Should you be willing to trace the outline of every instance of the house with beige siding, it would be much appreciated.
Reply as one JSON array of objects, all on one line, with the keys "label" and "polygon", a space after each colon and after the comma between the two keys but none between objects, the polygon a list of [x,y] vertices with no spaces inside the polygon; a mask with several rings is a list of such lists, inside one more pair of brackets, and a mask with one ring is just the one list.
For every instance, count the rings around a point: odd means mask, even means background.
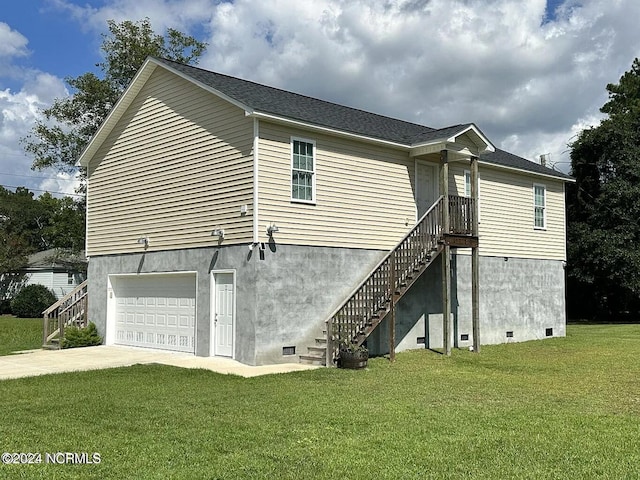
[{"label": "house with beige siding", "polygon": [[148,58],[78,161],[87,171],[87,237],[89,316],[108,343],[187,352],[200,356],[226,356],[251,365],[298,361],[334,364],[341,340],[366,345],[371,353],[385,354],[412,348],[478,348],[483,344],[538,339],[565,334],[564,266],[566,244],[564,186],[571,177],[500,150],[472,123],[438,129],[402,121],[158,58]]}]

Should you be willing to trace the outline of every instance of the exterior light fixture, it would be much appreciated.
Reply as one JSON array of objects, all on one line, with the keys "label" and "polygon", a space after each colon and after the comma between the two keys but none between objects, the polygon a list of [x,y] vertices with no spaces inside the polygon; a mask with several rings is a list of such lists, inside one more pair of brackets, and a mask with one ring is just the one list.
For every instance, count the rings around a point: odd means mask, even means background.
[{"label": "exterior light fixture", "polygon": [[273,233],[280,231],[276,224],[271,224],[271,225],[267,227],[267,235],[272,237]]},{"label": "exterior light fixture", "polygon": [[217,227],[212,231],[212,234],[210,235],[218,237],[220,240],[224,239],[225,234],[224,229]]},{"label": "exterior light fixture", "polygon": [[149,244],[149,238],[146,236],[145,236],[137,239],[137,243],[143,245],[145,249],[148,248]]}]

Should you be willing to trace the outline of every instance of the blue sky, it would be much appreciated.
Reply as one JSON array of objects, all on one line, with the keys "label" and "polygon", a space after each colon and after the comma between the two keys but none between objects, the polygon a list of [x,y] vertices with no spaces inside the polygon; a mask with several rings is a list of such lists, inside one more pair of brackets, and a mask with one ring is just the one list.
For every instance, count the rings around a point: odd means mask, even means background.
[{"label": "blue sky", "polygon": [[[62,78],[68,76],[77,76],[90,70],[98,57],[100,41],[93,32],[83,30],[81,26],[64,11],[51,5],[45,1],[24,0],[15,2],[5,2],[0,13],[0,21],[7,23],[11,28],[19,32],[28,39],[27,48],[30,52],[27,56],[16,59],[15,63],[25,68],[31,68],[48,72]],[[21,85],[19,80],[3,79],[2,86],[8,86],[13,89],[19,89]],[[99,5],[103,2],[82,2],[88,4]]]},{"label": "blue sky", "polygon": [[20,144],[40,114],[55,99],[69,94],[63,79],[91,71],[99,72],[101,35],[107,32],[106,21],[138,20],[148,16],[157,33],[171,27],[194,35],[210,45],[199,66],[212,70],[434,127],[474,121],[495,145],[532,160],[549,153],[551,163],[564,172],[568,169],[567,143],[582,129],[600,122],[599,108],[606,100],[606,83],[616,82],[640,52],[640,36],[637,32],[640,4],[637,0],[416,0],[239,0],[222,2],[218,0],[25,0],[4,3],[0,15],[0,184],[43,190],[73,192],[74,179],[52,172],[33,172]]}]

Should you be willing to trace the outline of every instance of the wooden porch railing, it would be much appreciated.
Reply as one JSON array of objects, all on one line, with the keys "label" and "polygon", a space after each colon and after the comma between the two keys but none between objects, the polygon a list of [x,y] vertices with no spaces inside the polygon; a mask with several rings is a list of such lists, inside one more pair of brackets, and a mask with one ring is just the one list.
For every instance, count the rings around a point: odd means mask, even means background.
[{"label": "wooden porch railing", "polygon": [[436,201],[392,251],[388,253],[350,295],[332,314],[327,321],[327,342],[326,365],[330,367],[338,356],[340,344],[347,341],[360,346],[383,319],[392,307],[426,269],[442,250],[444,233],[459,235],[471,235],[473,224],[473,199],[464,197],[449,196],[448,203],[450,226],[449,232],[443,232],[445,201],[441,195]]},{"label": "wooden porch railing", "polygon": [[457,235],[471,235],[473,231],[474,202],[473,198],[450,195],[449,198],[450,225],[450,231],[449,233]]},{"label": "wooden porch railing", "polygon": [[64,335],[64,329],[68,326],[87,327],[87,288],[88,282],[86,279],[73,290],[43,312],[43,347],[51,347],[53,343],[56,339],[62,339]]}]

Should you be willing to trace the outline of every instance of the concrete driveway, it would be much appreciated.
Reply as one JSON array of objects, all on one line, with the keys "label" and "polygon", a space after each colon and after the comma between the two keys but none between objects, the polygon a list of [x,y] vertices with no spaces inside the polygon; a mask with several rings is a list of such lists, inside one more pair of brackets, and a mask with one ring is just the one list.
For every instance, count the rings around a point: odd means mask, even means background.
[{"label": "concrete driveway", "polygon": [[185,368],[205,369],[224,374],[232,374],[246,377],[313,369],[318,367],[294,363],[263,366],[249,366],[228,358],[214,357],[199,357],[189,354],[122,346],[97,346],[62,350],[36,350],[0,357],[0,380],[66,372],[83,371],[128,366],[139,364],[162,364]]}]

